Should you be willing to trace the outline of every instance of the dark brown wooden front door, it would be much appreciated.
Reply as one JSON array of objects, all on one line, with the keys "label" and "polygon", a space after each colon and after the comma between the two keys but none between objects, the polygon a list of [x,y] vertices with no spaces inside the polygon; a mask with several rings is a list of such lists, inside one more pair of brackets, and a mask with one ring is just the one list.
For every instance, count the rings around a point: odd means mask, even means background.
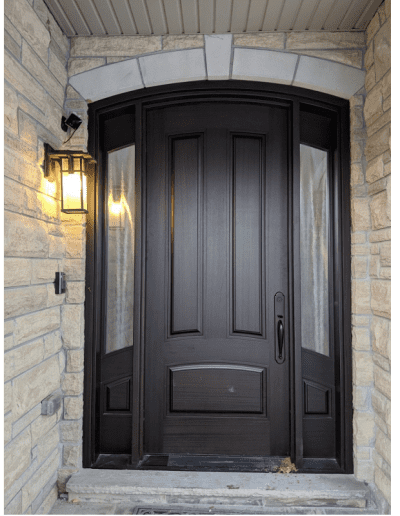
[{"label": "dark brown wooden front door", "polygon": [[204,102],[196,104],[172,106],[150,110],[146,123],[146,172],[147,176],[146,219],[144,402],[144,454],[164,453],[282,456],[290,453],[289,405],[288,274],[287,246],[288,114],[286,108],[229,102],[223,103]]}]

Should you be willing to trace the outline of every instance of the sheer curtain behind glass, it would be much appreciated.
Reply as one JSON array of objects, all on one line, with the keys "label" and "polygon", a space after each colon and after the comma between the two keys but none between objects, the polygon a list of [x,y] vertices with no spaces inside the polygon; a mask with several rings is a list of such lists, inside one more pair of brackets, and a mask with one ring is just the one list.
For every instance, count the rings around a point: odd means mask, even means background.
[{"label": "sheer curtain behind glass", "polygon": [[301,144],[300,149],[300,217],[301,277],[301,311],[302,343],[303,347],[329,356],[329,308],[328,275],[328,237],[329,215],[327,169],[327,152]]},{"label": "sheer curtain behind glass", "polygon": [[107,290],[107,321],[106,352],[115,351],[133,345],[133,315],[134,263],[134,212],[135,190],[135,145],[127,147],[108,153],[108,265]]}]

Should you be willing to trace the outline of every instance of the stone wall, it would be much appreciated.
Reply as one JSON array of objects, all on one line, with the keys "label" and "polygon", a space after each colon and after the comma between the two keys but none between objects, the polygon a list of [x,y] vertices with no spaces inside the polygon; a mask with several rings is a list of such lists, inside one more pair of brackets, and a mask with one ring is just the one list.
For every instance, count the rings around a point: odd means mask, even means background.
[{"label": "stone wall", "polygon": [[[365,66],[367,70],[365,89],[365,100],[363,108],[365,139],[365,147],[363,153],[363,174],[359,175],[354,187],[354,201],[358,206],[357,215],[353,216],[353,234],[357,251],[353,258],[355,277],[355,297],[358,308],[359,319],[354,327],[355,335],[355,346],[364,357],[365,367],[365,384],[369,384],[368,404],[372,405],[374,422],[373,434],[369,436],[371,446],[368,471],[369,480],[374,481],[377,491],[377,499],[385,505],[384,501],[390,503],[391,393],[390,388],[391,372],[390,329],[391,307],[390,303],[391,287],[391,221],[390,204],[391,182],[391,154],[390,143],[391,121],[391,10],[390,0],[386,0],[381,6],[368,27],[366,33],[366,43]],[[361,402],[361,397],[356,398]]]},{"label": "stone wall", "polygon": [[[205,47],[205,36],[109,37],[72,38],[70,46],[41,0],[6,0],[5,11],[5,275],[5,432],[6,488],[5,501],[7,513],[46,512],[56,497],[55,483],[58,470],[58,489],[63,492],[68,477],[81,466],[82,453],[84,289],[85,261],[85,217],[60,214],[60,181],[46,181],[39,166],[43,156],[43,141],[59,149],[67,135],[60,130],[61,115],[73,110],[85,121],[66,148],[87,149],[87,103],[68,83],[68,78],[83,72],[142,55]],[[390,0],[379,9],[365,33],[269,33],[232,35],[232,48],[262,48],[284,53],[305,55],[347,65],[356,69],[367,68],[366,85],[351,100],[352,253],[354,442],[355,473],[358,478],[376,485],[377,500],[389,500],[390,428],[390,211],[390,42]],[[64,406],[55,416],[40,416],[41,401],[53,392],[64,393]],[[53,281],[56,270],[67,272],[67,295],[55,296]]]},{"label": "stone wall", "polygon": [[390,501],[390,294],[390,158],[390,0],[387,0],[379,9],[366,31],[366,51],[364,62],[367,71],[365,88],[351,99],[351,137],[352,233],[353,388],[355,473],[357,477],[375,485],[377,501],[386,512]]},{"label": "stone wall", "polygon": [[[43,143],[47,142],[58,150],[67,136],[60,128],[61,116],[69,111],[64,111],[65,91],[68,79],[66,65],[69,54],[70,44],[41,0],[5,0],[5,144],[4,149],[5,249],[5,292],[4,296],[5,326],[5,508],[6,514],[47,513],[57,497],[57,473],[62,464],[81,466],[80,447],[65,443],[81,442],[80,420],[82,411],[84,262],[84,218],[80,216],[64,216],[60,211],[60,179],[52,177],[52,181],[45,180],[40,166],[43,160]],[[64,405],[52,416],[41,416],[41,401],[53,393],[66,394]],[[67,294],[56,295],[53,283],[56,271],[66,271],[68,283]]]}]

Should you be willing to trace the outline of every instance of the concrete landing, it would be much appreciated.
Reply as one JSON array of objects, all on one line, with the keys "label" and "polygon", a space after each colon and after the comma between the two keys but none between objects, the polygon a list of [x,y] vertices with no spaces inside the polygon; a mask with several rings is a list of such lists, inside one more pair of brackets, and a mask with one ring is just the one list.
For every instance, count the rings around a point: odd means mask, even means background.
[{"label": "concrete landing", "polygon": [[117,503],[100,503],[82,502],[72,503],[60,500],[57,500],[49,514],[60,515],[110,515],[143,514],[168,514],[172,515],[195,514],[200,515],[204,514],[233,515],[367,515],[377,515],[378,513],[375,507],[363,508],[358,508],[326,507],[322,508],[314,507],[273,507],[225,506],[221,505],[217,507],[210,505],[170,505],[164,506],[146,505],[132,506],[131,504]]},{"label": "concrete landing", "polygon": [[[108,504],[119,504],[144,507],[152,506],[163,507],[183,505],[221,508],[225,506],[231,509],[245,507],[264,511],[268,508],[295,509],[303,508],[307,510],[304,514],[329,514],[325,512],[310,512],[310,508],[319,509],[345,509],[341,514],[351,514],[344,508],[368,509],[369,489],[365,484],[356,480],[353,475],[327,474],[297,474],[214,472],[196,472],[113,470],[98,470],[86,469],[74,474],[67,483],[68,498],[70,502],[74,501]],[[279,512],[285,514],[297,514],[292,512]]]}]

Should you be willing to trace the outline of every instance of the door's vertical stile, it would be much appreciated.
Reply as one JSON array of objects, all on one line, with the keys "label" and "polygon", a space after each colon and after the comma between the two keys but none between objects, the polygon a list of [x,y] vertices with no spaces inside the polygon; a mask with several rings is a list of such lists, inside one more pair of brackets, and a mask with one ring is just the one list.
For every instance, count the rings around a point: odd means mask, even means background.
[{"label": "door's vertical stile", "polygon": [[[84,378],[84,388],[88,402],[90,407],[90,411],[85,411],[83,417],[83,467],[88,467],[96,460],[95,451],[96,413],[95,409],[96,399],[96,376],[95,372],[96,368],[96,333],[95,320],[96,308],[95,285],[96,277],[94,263],[88,259],[86,263],[85,302],[85,317],[86,325],[90,327],[89,338],[85,340],[84,356],[85,364],[88,364]],[[87,177],[88,193],[88,206],[87,225],[91,227],[86,241],[87,255],[92,252],[96,245],[96,202],[97,196],[96,187],[97,183],[96,179],[97,171],[94,165],[90,169]]]},{"label": "door's vertical stile", "polygon": [[[96,368],[97,316],[98,312],[96,290],[98,279],[96,261],[98,254],[98,235],[97,218],[99,193],[98,188],[99,169],[97,164],[90,169],[87,180],[88,184],[88,212],[86,220],[87,227],[86,250],[85,279],[85,337],[84,360],[85,366],[84,383],[85,403],[89,407],[83,413],[83,467],[90,467],[96,459],[96,434],[99,430],[98,426],[96,406],[96,383],[97,379]],[[89,117],[89,140],[88,145],[89,153],[98,160],[100,143],[99,125],[98,114]]]},{"label": "door's vertical stile", "polygon": [[[341,264],[341,257],[338,263],[336,253],[341,253],[341,244],[338,234],[341,228],[337,220],[337,214],[340,208],[337,204],[338,187],[340,188],[338,181],[341,172],[337,162],[339,150],[336,145],[337,141],[336,134],[331,134],[331,147],[328,154],[328,172],[329,218],[330,220],[329,229],[329,319],[331,323],[329,326],[329,353],[334,359],[334,370],[335,378],[339,370],[339,377],[343,371],[342,364],[342,331],[336,329],[342,324],[341,304],[340,300],[342,295],[341,290],[342,287],[340,279],[342,277]],[[342,390],[338,393],[336,389],[332,397],[332,410],[335,415],[336,428],[335,433],[336,440],[335,445],[335,455],[339,464],[344,464],[344,449],[341,445],[341,439],[344,434],[344,422],[340,416],[340,412],[342,409]],[[340,346],[336,346],[334,342],[340,342]],[[337,295],[338,290],[340,292],[338,300]],[[339,382],[343,381],[339,378]]]},{"label": "door's vertical stile", "polygon": [[[270,421],[274,421],[274,433],[271,437],[271,455],[290,455],[289,361],[285,360],[281,363],[275,359],[275,337],[277,330],[274,314],[275,310],[274,303],[276,292],[282,292],[285,297],[288,290],[288,245],[287,236],[288,224],[287,220],[288,216],[288,157],[289,115],[288,106],[281,106],[269,112],[268,121],[268,128],[266,140],[266,190],[267,194],[265,223],[266,227],[268,306],[267,310],[268,322],[268,328],[267,343],[270,354],[270,392],[268,399],[270,410]],[[288,342],[287,335],[284,339],[284,347],[287,351]]]},{"label": "door's vertical stile", "polygon": [[134,274],[134,328],[133,361],[132,399],[137,400],[136,407],[133,401],[132,418],[132,464],[136,464],[143,457],[143,422],[142,418],[143,396],[143,361],[144,339],[144,301],[145,235],[145,212],[146,204],[144,168],[145,164],[142,163],[146,155],[144,151],[145,142],[142,136],[144,120],[142,101],[137,101],[135,110],[136,114],[135,123],[136,142],[135,157],[135,247]]},{"label": "door's vertical stile", "polygon": [[303,401],[302,376],[301,333],[301,323],[300,252],[300,197],[298,193],[300,189],[300,107],[299,102],[296,98],[292,105],[292,129],[291,153],[289,163],[288,214],[289,272],[290,297],[289,308],[291,355],[290,364],[291,371],[290,378],[292,382],[291,387],[291,441],[292,445],[291,449],[292,459],[298,468],[303,467],[303,439],[302,435]]},{"label": "door's vertical stile", "polygon": [[[99,158],[99,167],[101,171],[99,175],[97,206],[97,230],[98,246],[96,256],[97,277],[96,294],[97,313],[96,330],[96,375],[98,382],[96,389],[96,416],[97,420],[96,429],[96,442],[101,442],[102,423],[101,389],[102,391],[101,379],[102,367],[102,361],[104,350],[105,321],[106,305],[105,292],[107,292],[107,286],[106,273],[104,269],[105,259],[104,255],[107,248],[107,243],[104,237],[105,229],[105,219],[106,215],[104,207],[107,184],[106,178],[107,162],[107,153],[104,148],[104,144],[100,147]],[[99,137],[104,139],[104,134]]]},{"label": "door's vertical stile", "polygon": [[338,186],[338,190],[335,194],[335,198],[338,199],[338,211],[335,217],[335,222],[339,225],[338,240],[341,245],[336,247],[338,254],[340,248],[341,268],[341,289],[337,294],[340,308],[341,320],[341,330],[342,340],[340,348],[342,352],[341,361],[341,375],[340,382],[341,402],[340,419],[343,423],[343,432],[341,436],[341,447],[344,451],[343,456],[343,466],[345,473],[351,473],[353,469],[353,448],[352,443],[353,439],[352,416],[352,366],[351,323],[351,235],[349,201],[351,197],[349,174],[346,174],[350,160],[350,154],[348,142],[350,141],[350,132],[349,109],[341,108],[338,113],[337,132],[338,147],[336,156],[334,172]]}]

